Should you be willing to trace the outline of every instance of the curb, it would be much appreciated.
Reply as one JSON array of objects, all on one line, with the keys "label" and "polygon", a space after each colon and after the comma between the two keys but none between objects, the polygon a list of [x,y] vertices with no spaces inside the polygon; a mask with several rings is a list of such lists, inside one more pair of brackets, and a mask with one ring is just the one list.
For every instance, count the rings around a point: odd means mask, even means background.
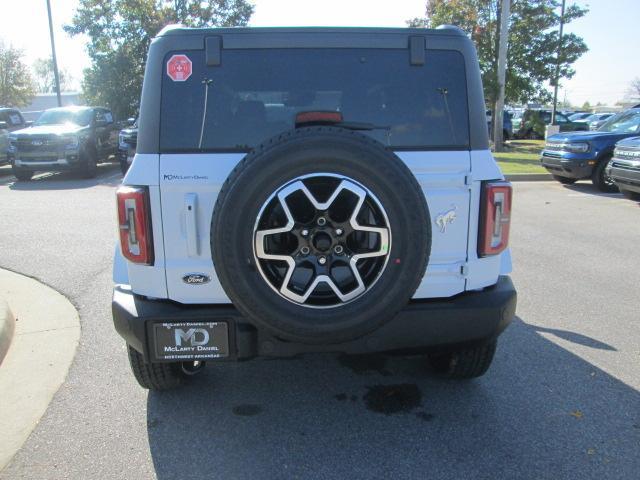
[{"label": "curb", "polygon": [[15,318],[6,301],[0,298],[0,365],[1,365],[9,349],[14,335],[15,327]]},{"label": "curb", "polygon": [[15,319],[13,337],[10,348],[0,366],[0,430],[2,437],[0,444],[0,471],[6,466],[28,438],[46,411],[52,399],[65,380],[74,357],[80,336],[80,323],[78,313],[73,305],[62,294],[32,278],[0,268],[0,296],[10,304]]},{"label": "curb", "polygon": [[513,182],[522,181],[552,181],[553,179],[552,175],[548,173],[528,173],[523,174],[513,174],[505,175],[506,180]]}]

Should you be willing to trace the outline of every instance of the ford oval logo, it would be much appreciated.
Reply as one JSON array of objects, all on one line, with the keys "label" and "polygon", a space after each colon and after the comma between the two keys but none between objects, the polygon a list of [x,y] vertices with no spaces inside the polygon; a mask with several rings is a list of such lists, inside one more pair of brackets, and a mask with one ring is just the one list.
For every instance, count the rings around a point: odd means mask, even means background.
[{"label": "ford oval logo", "polygon": [[209,276],[201,273],[191,273],[182,277],[183,281],[187,284],[192,285],[204,284],[208,283],[211,279]]}]

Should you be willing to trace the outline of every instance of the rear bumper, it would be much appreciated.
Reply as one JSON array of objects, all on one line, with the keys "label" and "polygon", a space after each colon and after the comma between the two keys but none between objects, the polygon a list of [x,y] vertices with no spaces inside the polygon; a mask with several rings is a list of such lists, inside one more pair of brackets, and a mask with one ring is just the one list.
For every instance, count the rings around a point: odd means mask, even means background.
[{"label": "rear bumper", "polygon": [[145,299],[121,288],[114,289],[112,309],[115,328],[128,344],[141,353],[147,361],[162,361],[155,356],[156,350],[153,335],[153,324],[171,322],[227,322],[229,329],[229,356],[224,360],[241,360],[259,356],[274,357],[287,357],[310,352],[336,352],[356,354],[391,351],[425,351],[457,345],[485,342],[495,338],[509,325],[515,314],[517,296],[515,288],[509,276],[501,276],[496,285],[477,292],[469,292],[447,299],[413,301],[394,318],[375,331],[365,336],[349,342],[330,345],[310,345],[283,341],[250,323],[231,305],[184,305],[169,301]]},{"label": "rear bumper", "polygon": [[540,159],[542,166],[546,168],[551,174],[570,178],[581,179],[591,177],[594,167],[596,163],[595,159],[577,158],[565,158],[553,156],[544,153]]}]

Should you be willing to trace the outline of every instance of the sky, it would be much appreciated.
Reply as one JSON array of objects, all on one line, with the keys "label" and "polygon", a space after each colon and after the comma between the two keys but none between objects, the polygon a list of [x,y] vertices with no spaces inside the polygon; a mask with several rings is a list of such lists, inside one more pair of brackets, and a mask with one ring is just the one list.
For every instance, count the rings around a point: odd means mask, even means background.
[{"label": "sky", "polygon": [[[567,0],[589,8],[588,15],[566,26],[566,31],[582,36],[590,50],[575,63],[576,75],[570,80],[563,80],[559,96],[579,105],[587,101],[612,105],[624,96],[632,79],[640,76],[640,57],[637,53],[637,40],[636,29],[640,23],[640,0]],[[255,12],[250,22],[250,26],[365,26],[404,27],[406,20],[424,14],[425,0],[396,0],[392,2],[369,0],[253,0]],[[35,59],[51,56],[46,4],[46,0],[0,0],[2,4],[0,19],[0,39],[23,50],[25,62],[31,65]],[[69,37],[61,27],[70,22],[79,0],[51,0],[58,64],[72,75],[77,88],[82,77],[82,70],[90,64],[85,51],[86,37]]]}]

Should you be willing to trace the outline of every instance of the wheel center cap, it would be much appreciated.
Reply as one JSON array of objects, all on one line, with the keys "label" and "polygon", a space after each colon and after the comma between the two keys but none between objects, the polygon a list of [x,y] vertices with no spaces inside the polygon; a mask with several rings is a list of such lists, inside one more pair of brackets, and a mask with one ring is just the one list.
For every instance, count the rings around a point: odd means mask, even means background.
[{"label": "wheel center cap", "polygon": [[318,232],[320,233],[315,234],[312,240],[313,245],[318,251],[323,252],[327,252],[331,248],[332,242],[332,238],[327,233],[323,232]]}]

